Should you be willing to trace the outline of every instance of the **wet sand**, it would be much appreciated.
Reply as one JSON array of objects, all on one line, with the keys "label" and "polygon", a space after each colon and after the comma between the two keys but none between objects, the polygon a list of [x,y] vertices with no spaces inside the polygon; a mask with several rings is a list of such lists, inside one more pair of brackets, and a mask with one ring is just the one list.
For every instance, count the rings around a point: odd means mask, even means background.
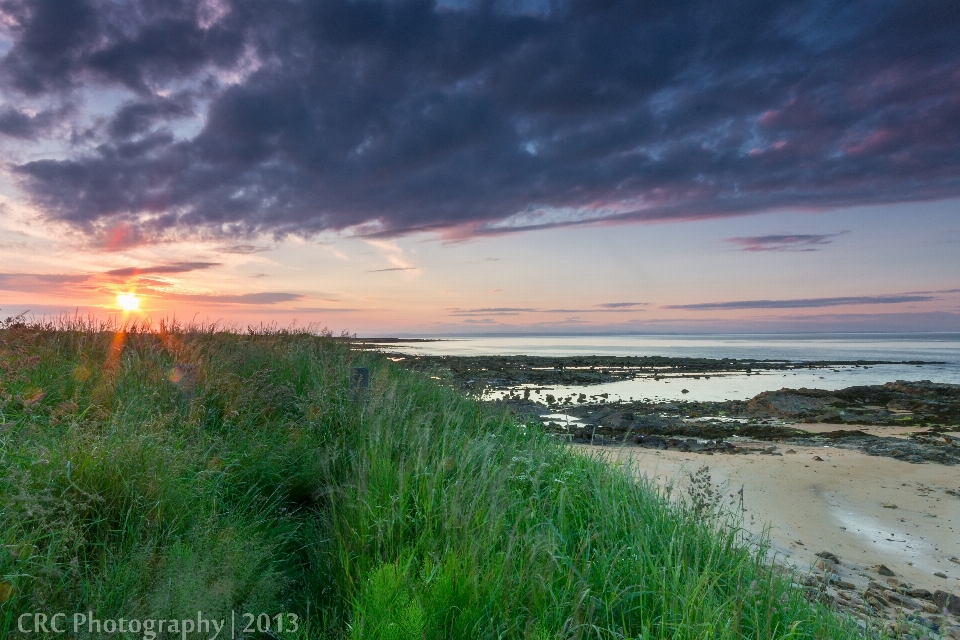
[{"label": "wet sand", "polygon": [[[817,559],[816,552],[828,551],[841,558],[840,576],[858,586],[880,579],[874,568],[881,563],[893,570],[899,580],[932,590],[960,593],[960,565],[949,558],[960,558],[960,496],[947,494],[947,489],[960,494],[960,470],[939,464],[914,464],[886,457],[868,456],[858,451],[837,448],[784,445],[777,447],[781,455],[708,455],[632,447],[573,445],[585,453],[604,456],[614,464],[627,462],[662,486],[671,483],[684,494],[688,485],[688,474],[708,464],[713,482],[725,487],[726,504],[737,500],[736,492],[743,486],[745,528],[756,534],[769,524],[772,549],[781,559],[807,570]],[[887,436],[907,432],[903,427],[881,427]],[[936,571],[949,577],[935,577]]]},{"label": "wet sand", "polygon": [[[929,427],[915,426],[866,425],[839,425],[835,423],[803,423],[789,425],[814,434],[835,432],[841,430],[860,431],[867,434],[882,437],[896,437],[908,439],[911,434],[927,432]],[[960,470],[957,475],[960,476]]]}]

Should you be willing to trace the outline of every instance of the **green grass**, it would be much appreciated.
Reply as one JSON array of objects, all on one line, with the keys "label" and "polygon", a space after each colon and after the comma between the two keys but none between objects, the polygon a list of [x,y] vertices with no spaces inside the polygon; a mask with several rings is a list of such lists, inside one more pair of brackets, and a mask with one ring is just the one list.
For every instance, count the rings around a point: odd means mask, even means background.
[{"label": "green grass", "polygon": [[[419,639],[468,638],[839,638],[855,636],[855,627],[803,598],[787,577],[768,569],[762,550],[750,549],[736,529],[665,497],[627,471],[569,451],[539,430],[371,354],[351,352],[344,342],[306,333],[260,330],[242,334],[206,329],[128,327],[124,334],[91,325],[28,326],[13,321],[0,330],[0,539],[0,638],[15,637],[20,613],[95,610],[100,618],[195,618],[199,609],[210,617],[229,618],[231,612],[296,613],[300,630],[279,637]],[[372,387],[367,397],[352,397],[347,387],[350,365],[371,366]]]}]

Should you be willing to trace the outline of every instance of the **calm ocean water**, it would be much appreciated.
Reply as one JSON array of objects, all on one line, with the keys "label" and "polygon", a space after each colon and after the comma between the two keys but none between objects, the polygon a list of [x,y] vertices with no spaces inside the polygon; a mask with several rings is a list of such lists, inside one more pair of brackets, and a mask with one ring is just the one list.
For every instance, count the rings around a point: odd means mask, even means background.
[{"label": "calm ocean water", "polygon": [[635,380],[582,387],[555,386],[549,392],[559,397],[572,393],[609,394],[609,399],[716,400],[749,398],[763,391],[799,387],[834,389],[855,385],[881,384],[897,380],[924,380],[960,384],[960,334],[872,334],[685,335],[519,336],[447,338],[440,341],[391,346],[388,350],[429,355],[513,355],[570,356],[582,355],[695,357],[714,358],[752,358],[798,361],[841,360],[937,361],[946,363],[920,366],[897,364],[866,367],[838,367],[831,369],[802,369],[797,371],[718,375],[697,379],[691,377]]}]

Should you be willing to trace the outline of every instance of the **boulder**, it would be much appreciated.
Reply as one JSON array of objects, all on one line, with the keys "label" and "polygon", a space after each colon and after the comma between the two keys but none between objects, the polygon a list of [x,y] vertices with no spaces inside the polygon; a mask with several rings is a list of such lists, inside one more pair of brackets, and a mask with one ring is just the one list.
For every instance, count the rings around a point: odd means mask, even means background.
[{"label": "boulder", "polygon": [[840,562],[839,558],[834,554],[828,551],[824,551],[814,554],[818,557],[829,560],[837,564],[841,563]]},{"label": "boulder", "polygon": [[643,435],[639,436],[636,436],[635,441],[638,445],[645,448],[662,449],[667,449],[667,440],[659,436]]},{"label": "boulder", "polygon": [[904,596],[894,591],[889,591],[887,594],[888,599],[892,602],[903,607],[914,610],[922,608],[920,604],[914,600],[906,596]]},{"label": "boulder", "polygon": [[946,610],[955,616],[960,616],[960,597],[941,590],[938,590],[934,592],[932,600],[942,609]]},{"label": "boulder", "polygon": [[773,416],[788,418],[804,417],[821,413],[828,409],[831,400],[837,401],[829,393],[815,390],[801,389],[782,389],[778,391],[763,392],[747,402],[747,411],[749,415],[766,417]]},{"label": "boulder", "polygon": [[833,572],[837,566],[837,563],[829,559],[821,558],[816,561],[814,565],[816,569],[820,571]]}]

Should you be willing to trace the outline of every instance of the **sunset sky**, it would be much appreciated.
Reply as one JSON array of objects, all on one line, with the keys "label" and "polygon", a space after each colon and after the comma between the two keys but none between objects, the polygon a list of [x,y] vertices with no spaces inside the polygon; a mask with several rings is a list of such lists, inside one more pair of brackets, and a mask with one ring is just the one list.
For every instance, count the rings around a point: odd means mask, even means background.
[{"label": "sunset sky", "polygon": [[74,313],[121,317],[120,301],[139,301],[126,317],[326,326],[363,335],[525,332],[806,331],[960,331],[960,4],[953,0],[921,2],[490,1],[220,0],[181,1],[0,0],[0,318],[29,310],[36,317]]}]

